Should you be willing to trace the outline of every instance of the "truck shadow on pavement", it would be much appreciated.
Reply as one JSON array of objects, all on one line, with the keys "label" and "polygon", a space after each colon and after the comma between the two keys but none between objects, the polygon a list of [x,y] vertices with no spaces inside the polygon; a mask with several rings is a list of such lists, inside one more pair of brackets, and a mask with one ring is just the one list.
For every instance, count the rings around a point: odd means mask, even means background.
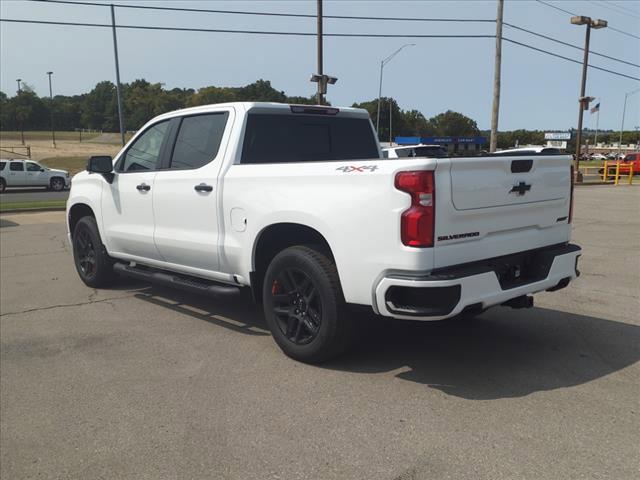
[{"label": "truck shadow on pavement", "polygon": [[12,227],[19,226],[19,224],[13,221],[7,219],[1,218],[0,219],[0,228],[8,227]]},{"label": "truck shadow on pavement", "polygon": [[[470,321],[413,322],[388,319],[369,314],[357,314],[357,334],[352,349],[346,355],[317,367],[366,375],[397,371],[396,378],[418,383],[457,397],[476,400],[487,400],[525,396],[531,393],[581,385],[621,370],[640,361],[640,327],[632,324],[541,308],[517,311],[506,308],[495,308]],[[254,304],[248,296],[225,302],[160,287],[153,286],[136,294],[135,298],[244,334],[258,336],[270,336],[260,307]]]},{"label": "truck shadow on pavement", "polygon": [[367,317],[359,320],[360,334],[351,353],[328,364],[324,368],[367,374],[401,370],[395,377],[429,386],[450,395],[467,399],[484,400],[525,396],[532,393],[580,385],[618,371],[635,363],[640,359],[640,326],[542,308],[517,311],[506,308],[495,308],[470,321],[410,322]]},{"label": "truck shadow on pavement", "polygon": [[266,336],[270,335],[260,308],[252,302],[249,296],[243,294],[240,298],[227,302],[217,302],[208,297],[191,294],[157,286],[154,285],[134,295],[135,298],[166,308],[179,314],[186,315],[244,334],[258,336]]}]

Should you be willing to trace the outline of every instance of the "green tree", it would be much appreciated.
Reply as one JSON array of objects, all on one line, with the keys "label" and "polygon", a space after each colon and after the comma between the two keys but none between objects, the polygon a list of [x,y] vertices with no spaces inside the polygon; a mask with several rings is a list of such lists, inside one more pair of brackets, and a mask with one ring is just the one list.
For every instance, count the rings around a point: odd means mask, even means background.
[{"label": "green tree", "polygon": [[431,118],[429,121],[433,129],[434,134],[440,136],[475,136],[479,134],[479,130],[475,121],[468,117],[460,113],[448,110],[445,112],[437,115]]},{"label": "green tree", "polygon": [[81,109],[81,119],[82,127],[93,129],[103,129],[109,131],[116,131],[116,126],[119,126],[117,111],[117,101],[115,85],[109,81],[104,81],[99,83],[85,96]]}]

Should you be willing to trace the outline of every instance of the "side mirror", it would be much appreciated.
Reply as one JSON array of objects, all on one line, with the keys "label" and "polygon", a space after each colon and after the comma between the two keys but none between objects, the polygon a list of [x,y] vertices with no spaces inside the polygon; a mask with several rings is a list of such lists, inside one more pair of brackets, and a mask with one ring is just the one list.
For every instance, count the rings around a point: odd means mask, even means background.
[{"label": "side mirror", "polygon": [[91,173],[97,173],[102,174],[105,179],[108,183],[112,183],[114,178],[113,167],[113,162],[112,157],[108,156],[93,156],[89,158],[87,163],[86,170]]},{"label": "side mirror", "polygon": [[42,168],[41,167],[40,172],[45,172],[45,170],[46,169]]}]

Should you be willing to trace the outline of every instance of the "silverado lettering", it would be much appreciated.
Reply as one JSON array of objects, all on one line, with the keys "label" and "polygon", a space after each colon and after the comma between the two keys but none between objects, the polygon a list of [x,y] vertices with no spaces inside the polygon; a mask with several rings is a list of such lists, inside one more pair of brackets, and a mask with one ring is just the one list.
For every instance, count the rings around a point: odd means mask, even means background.
[{"label": "silverado lettering", "polygon": [[478,232],[467,232],[469,233],[454,234],[448,235],[438,236],[438,241],[444,241],[458,239],[465,238],[478,237],[480,233]]}]

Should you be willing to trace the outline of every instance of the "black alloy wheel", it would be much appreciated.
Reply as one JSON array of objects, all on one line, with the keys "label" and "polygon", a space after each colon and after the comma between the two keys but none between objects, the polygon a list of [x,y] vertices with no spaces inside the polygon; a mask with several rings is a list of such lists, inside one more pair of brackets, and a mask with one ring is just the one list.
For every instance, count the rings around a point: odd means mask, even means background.
[{"label": "black alloy wheel", "polygon": [[106,249],[102,242],[94,216],[85,216],[78,221],[73,231],[72,241],[74,261],[78,274],[83,282],[88,286],[94,288],[99,288],[112,284],[116,277],[113,271],[113,259],[108,256]]},{"label": "black alloy wheel", "polygon": [[314,340],[320,330],[322,319],[322,306],[318,290],[312,279],[304,272],[295,268],[288,268],[281,271],[272,283],[271,290],[273,301],[273,310],[274,316],[281,331],[288,340],[297,345],[305,345]]},{"label": "black alloy wheel", "polygon": [[88,229],[84,228],[80,228],[75,237],[74,248],[80,273],[85,278],[89,279],[95,276],[97,268],[96,248],[95,247]]},{"label": "black alloy wheel", "polygon": [[277,254],[270,263],[265,274],[262,286],[262,297],[265,319],[275,341],[285,354],[296,360],[308,363],[321,363],[337,356],[347,350],[353,336],[353,319],[347,310],[335,263],[327,249],[313,245],[299,245],[286,248]]}]

